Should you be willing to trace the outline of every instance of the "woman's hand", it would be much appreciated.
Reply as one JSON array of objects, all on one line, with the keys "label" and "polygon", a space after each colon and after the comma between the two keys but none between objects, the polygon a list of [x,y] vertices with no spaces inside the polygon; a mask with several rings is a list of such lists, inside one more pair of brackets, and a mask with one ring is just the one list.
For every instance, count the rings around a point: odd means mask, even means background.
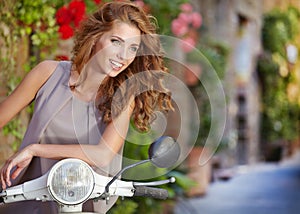
[{"label": "woman's hand", "polygon": [[[33,157],[33,153],[29,146],[27,147],[26,147],[22,150],[18,152],[12,156],[7,160],[3,166],[0,171],[1,180],[2,188],[5,189],[11,185],[11,179],[15,179],[26,166],[28,166],[31,161]],[[10,176],[11,171],[15,166],[16,168]]]}]

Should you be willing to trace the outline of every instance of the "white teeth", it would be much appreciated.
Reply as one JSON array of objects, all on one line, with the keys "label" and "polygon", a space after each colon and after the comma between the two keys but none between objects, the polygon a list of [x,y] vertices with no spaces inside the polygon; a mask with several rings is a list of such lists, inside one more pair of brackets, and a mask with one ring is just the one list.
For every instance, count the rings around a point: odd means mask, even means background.
[{"label": "white teeth", "polygon": [[113,64],[113,65],[117,67],[121,67],[122,65],[122,64],[112,60],[109,61]]}]

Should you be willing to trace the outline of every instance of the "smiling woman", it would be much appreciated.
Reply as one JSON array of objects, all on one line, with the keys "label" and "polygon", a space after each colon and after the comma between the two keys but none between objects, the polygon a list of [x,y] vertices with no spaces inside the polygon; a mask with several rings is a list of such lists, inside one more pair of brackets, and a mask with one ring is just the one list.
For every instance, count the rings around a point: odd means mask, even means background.
[{"label": "smiling woman", "polygon": [[[156,28],[152,21],[152,17],[146,15],[142,9],[130,2],[110,2],[102,5],[97,11],[82,22],[77,32],[71,61],[44,61],[39,64],[24,78],[20,84],[5,100],[0,103],[0,129],[28,104],[35,100],[35,109],[20,148],[18,152],[8,159],[0,171],[2,189],[26,181],[44,174],[57,160],[68,158],[78,158],[97,168],[101,174],[115,174],[121,167],[123,145],[131,119],[138,130],[144,131],[149,129],[154,110],[166,111],[172,109],[170,93],[163,85],[161,79],[163,75],[167,70],[163,63],[163,58],[160,40],[155,36]],[[12,206],[7,204],[0,207],[0,213],[57,213],[57,207],[54,203],[19,202]],[[104,213],[113,205],[103,202],[85,202],[84,211],[95,211],[99,213]],[[133,79],[130,84],[126,83],[128,79]]]},{"label": "smiling woman", "polygon": [[95,47],[93,51],[93,55],[97,54],[96,58],[98,62],[101,67],[100,72],[105,73],[112,77],[116,76],[130,65],[133,61],[137,53],[139,46],[141,42],[141,34],[140,30],[133,25],[130,25],[123,22],[117,22],[113,24],[112,30],[103,34],[100,39],[96,42]]}]

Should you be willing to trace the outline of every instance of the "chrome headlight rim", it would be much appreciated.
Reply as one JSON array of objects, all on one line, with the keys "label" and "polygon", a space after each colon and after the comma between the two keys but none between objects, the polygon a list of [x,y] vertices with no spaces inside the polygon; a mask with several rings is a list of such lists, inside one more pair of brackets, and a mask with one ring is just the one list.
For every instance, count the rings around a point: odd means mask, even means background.
[{"label": "chrome headlight rim", "polygon": [[[67,205],[76,205],[81,204],[88,200],[91,195],[93,192],[95,184],[95,178],[93,169],[85,162],[79,159],[73,158],[69,158],[61,160],[54,165],[53,166],[49,172],[47,180],[47,187],[50,194],[55,201],[60,204]],[[69,163],[73,163],[81,165],[85,167],[88,171],[91,179],[92,179],[91,184],[87,193],[86,195],[79,200],[72,201],[68,201],[61,198],[56,194],[51,183],[54,175],[59,168],[66,164],[71,164]]]}]

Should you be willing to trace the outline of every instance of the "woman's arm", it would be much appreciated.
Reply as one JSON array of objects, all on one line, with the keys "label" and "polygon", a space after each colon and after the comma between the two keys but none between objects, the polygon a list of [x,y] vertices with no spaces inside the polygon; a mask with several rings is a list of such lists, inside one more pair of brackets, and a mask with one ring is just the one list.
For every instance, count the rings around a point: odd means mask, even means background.
[{"label": "woman's arm", "polygon": [[50,61],[44,61],[40,63],[29,72],[14,91],[3,101],[0,104],[0,129],[33,100],[37,92],[40,88],[47,80],[56,68],[58,62],[48,60]]},{"label": "woman's arm", "polygon": [[[130,121],[130,118],[134,108],[134,103],[135,102],[131,101],[131,105],[124,110],[114,121],[108,124],[98,145],[88,145],[74,144],[70,145],[50,144],[33,144],[26,147],[8,159],[0,171],[1,177],[2,188],[5,189],[7,184],[9,187],[11,184],[11,178],[15,179],[20,173],[30,162],[34,156],[53,159],[74,158],[78,158],[85,161],[92,166],[97,166],[99,167],[106,166],[110,163],[114,156],[118,153],[124,142],[128,129]],[[12,174],[10,179],[10,173],[14,166],[16,169]]]}]

